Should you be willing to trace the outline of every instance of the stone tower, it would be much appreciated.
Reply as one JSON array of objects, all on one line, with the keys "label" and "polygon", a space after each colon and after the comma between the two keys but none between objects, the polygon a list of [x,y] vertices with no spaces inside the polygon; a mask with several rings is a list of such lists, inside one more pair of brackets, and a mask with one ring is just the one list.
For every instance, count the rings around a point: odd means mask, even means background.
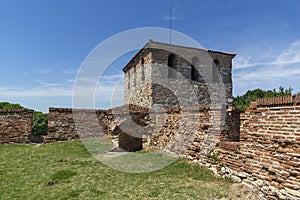
[{"label": "stone tower", "polygon": [[129,62],[123,69],[125,76],[124,82],[125,104],[132,104],[151,109],[158,107],[179,107],[201,105],[216,105],[214,104],[226,105],[231,102],[232,96],[232,60],[236,54],[203,49],[156,42],[150,40]]}]

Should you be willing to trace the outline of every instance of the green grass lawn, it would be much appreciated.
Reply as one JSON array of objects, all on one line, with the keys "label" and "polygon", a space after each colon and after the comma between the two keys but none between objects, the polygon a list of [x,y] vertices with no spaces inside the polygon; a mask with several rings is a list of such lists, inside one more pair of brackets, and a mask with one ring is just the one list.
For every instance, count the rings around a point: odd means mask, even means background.
[{"label": "green grass lawn", "polygon": [[230,181],[216,178],[207,170],[197,165],[178,160],[163,169],[148,173],[127,173],[115,170],[104,165],[91,156],[79,139],[78,141],[65,142],[37,145],[0,145],[0,199],[211,199],[220,198],[226,196],[231,185]]}]

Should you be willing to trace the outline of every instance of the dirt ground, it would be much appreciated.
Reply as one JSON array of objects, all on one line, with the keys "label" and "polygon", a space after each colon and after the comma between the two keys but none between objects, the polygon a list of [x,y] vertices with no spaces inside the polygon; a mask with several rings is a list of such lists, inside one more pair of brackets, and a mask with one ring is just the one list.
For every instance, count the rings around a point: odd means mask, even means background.
[{"label": "dirt ground", "polygon": [[256,196],[254,192],[253,192],[247,187],[245,185],[238,183],[236,183],[231,186],[231,187],[228,198],[223,198],[220,200],[258,200],[257,194]]}]

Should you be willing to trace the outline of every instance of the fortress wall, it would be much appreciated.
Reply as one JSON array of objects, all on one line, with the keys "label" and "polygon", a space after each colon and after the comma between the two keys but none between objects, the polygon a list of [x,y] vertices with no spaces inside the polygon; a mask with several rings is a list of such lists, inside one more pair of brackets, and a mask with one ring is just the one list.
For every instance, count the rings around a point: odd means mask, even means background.
[{"label": "fortress wall", "polygon": [[300,199],[300,104],[300,96],[290,96],[288,97],[281,97],[260,99],[250,105],[248,110],[240,115],[240,142],[221,142],[216,151],[220,153],[219,157],[221,160],[218,166],[219,174],[233,177],[234,180],[243,182],[261,193],[261,195],[269,199]]},{"label": "fortress wall", "polygon": [[32,131],[33,111],[34,110],[22,109],[0,109],[0,143],[29,143],[30,141],[30,136]]}]

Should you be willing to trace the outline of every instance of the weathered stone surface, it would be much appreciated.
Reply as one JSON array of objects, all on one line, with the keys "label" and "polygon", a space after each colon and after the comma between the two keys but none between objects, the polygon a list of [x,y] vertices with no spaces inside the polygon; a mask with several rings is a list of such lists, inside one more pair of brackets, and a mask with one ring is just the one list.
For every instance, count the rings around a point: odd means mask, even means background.
[{"label": "weathered stone surface", "polygon": [[244,172],[241,172],[237,174],[238,177],[243,178],[247,178],[249,175],[248,174]]},{"label": "weathered stone surface", "polygon": [[241,178],[237,177],[239,176],[232,175],[231,178],[235,183],[240,183],[242,181]]},{"label": "weathered stone surface", "polygon": [[141,115],[137,116],[136,114],[136,117],[130,118],[127,119],[115,128],[114,133],[118,134],[119,136],[119,147],[127,151],[138,151],[142,149],[143,147],[143,136],[148,134],[146,133],[149,132],[147,125],[147,121],[143,119],[148,118],[145,116]]},{"label": "weathered stone surface", "polygon": [[33,110],[23,109],[0,109],[0,143],[29,143],[30,141],[30,136],[32,132],[32,130]]},{"label": "weathered stone surface", "polygon": [[59,108],[49,108],[48,121],[48,135],[44,137],[45,142],[60,141],[66,140],[79,139],[79,133],[81,137],[95,137],[103,135],[109,131],[112,124],[112,115],[105,110],[83,109]]},{"label": "weathered stone surface", "polygon": [[[189,106],[197,104],[206,104],[214,103],[212,97],[217,97],[224,93],[225,104],[227,104],[227,99],[232,98],[232,80],[231,76],[232,60],[235,54],[229,53],[225,53],[181,46],[173,45],[151,41],[149,41],[134,57],[123,69],[125,74],[124,82],[125,104],[133,104],[153,109],[156,104],[173,107],[179,104],[182,106]],[[170,63],[170,55],[173,55],[173,61]]]},{"label": "weathered stone surface", "polygon": [[132,152],[142,150],[142,145],[143,143],[142,138],[132,136],[132,135],[122,132],[121,132],[119,136],[119,147],[124,150],[127,151]]},{"label": "weathered stone surface", "polygon": [[[102,137],[108,135],[118,135],[122,133],[120,128],[118,128],[124,121],[128,120],[132,122],[132,127],[128,125],[125,132],[129,135],[134,133],[131,133],[133,127],[141,127],[146,126],[149,120],[148,117],[149,113],[148,109],[132,105],[123,105],[125,106],[117,107],[112,109],[106,110],[82,109],[60,108],[49,108],[48,121],[48,135],[44,137],[45,142],[50,142],[68,140],[83,138],[96,137]],[[149,130],[141,128],[139,131],[140,136],[147,135]],[[124,130],[127,127],[122,127]]]},{"label": "weathered stone surface", "polygon": [[300,191],[299,190],[295,190],[287,188],[284,189],[288,192],[286,193],[288,193],[292,195],[300,198]]}]

